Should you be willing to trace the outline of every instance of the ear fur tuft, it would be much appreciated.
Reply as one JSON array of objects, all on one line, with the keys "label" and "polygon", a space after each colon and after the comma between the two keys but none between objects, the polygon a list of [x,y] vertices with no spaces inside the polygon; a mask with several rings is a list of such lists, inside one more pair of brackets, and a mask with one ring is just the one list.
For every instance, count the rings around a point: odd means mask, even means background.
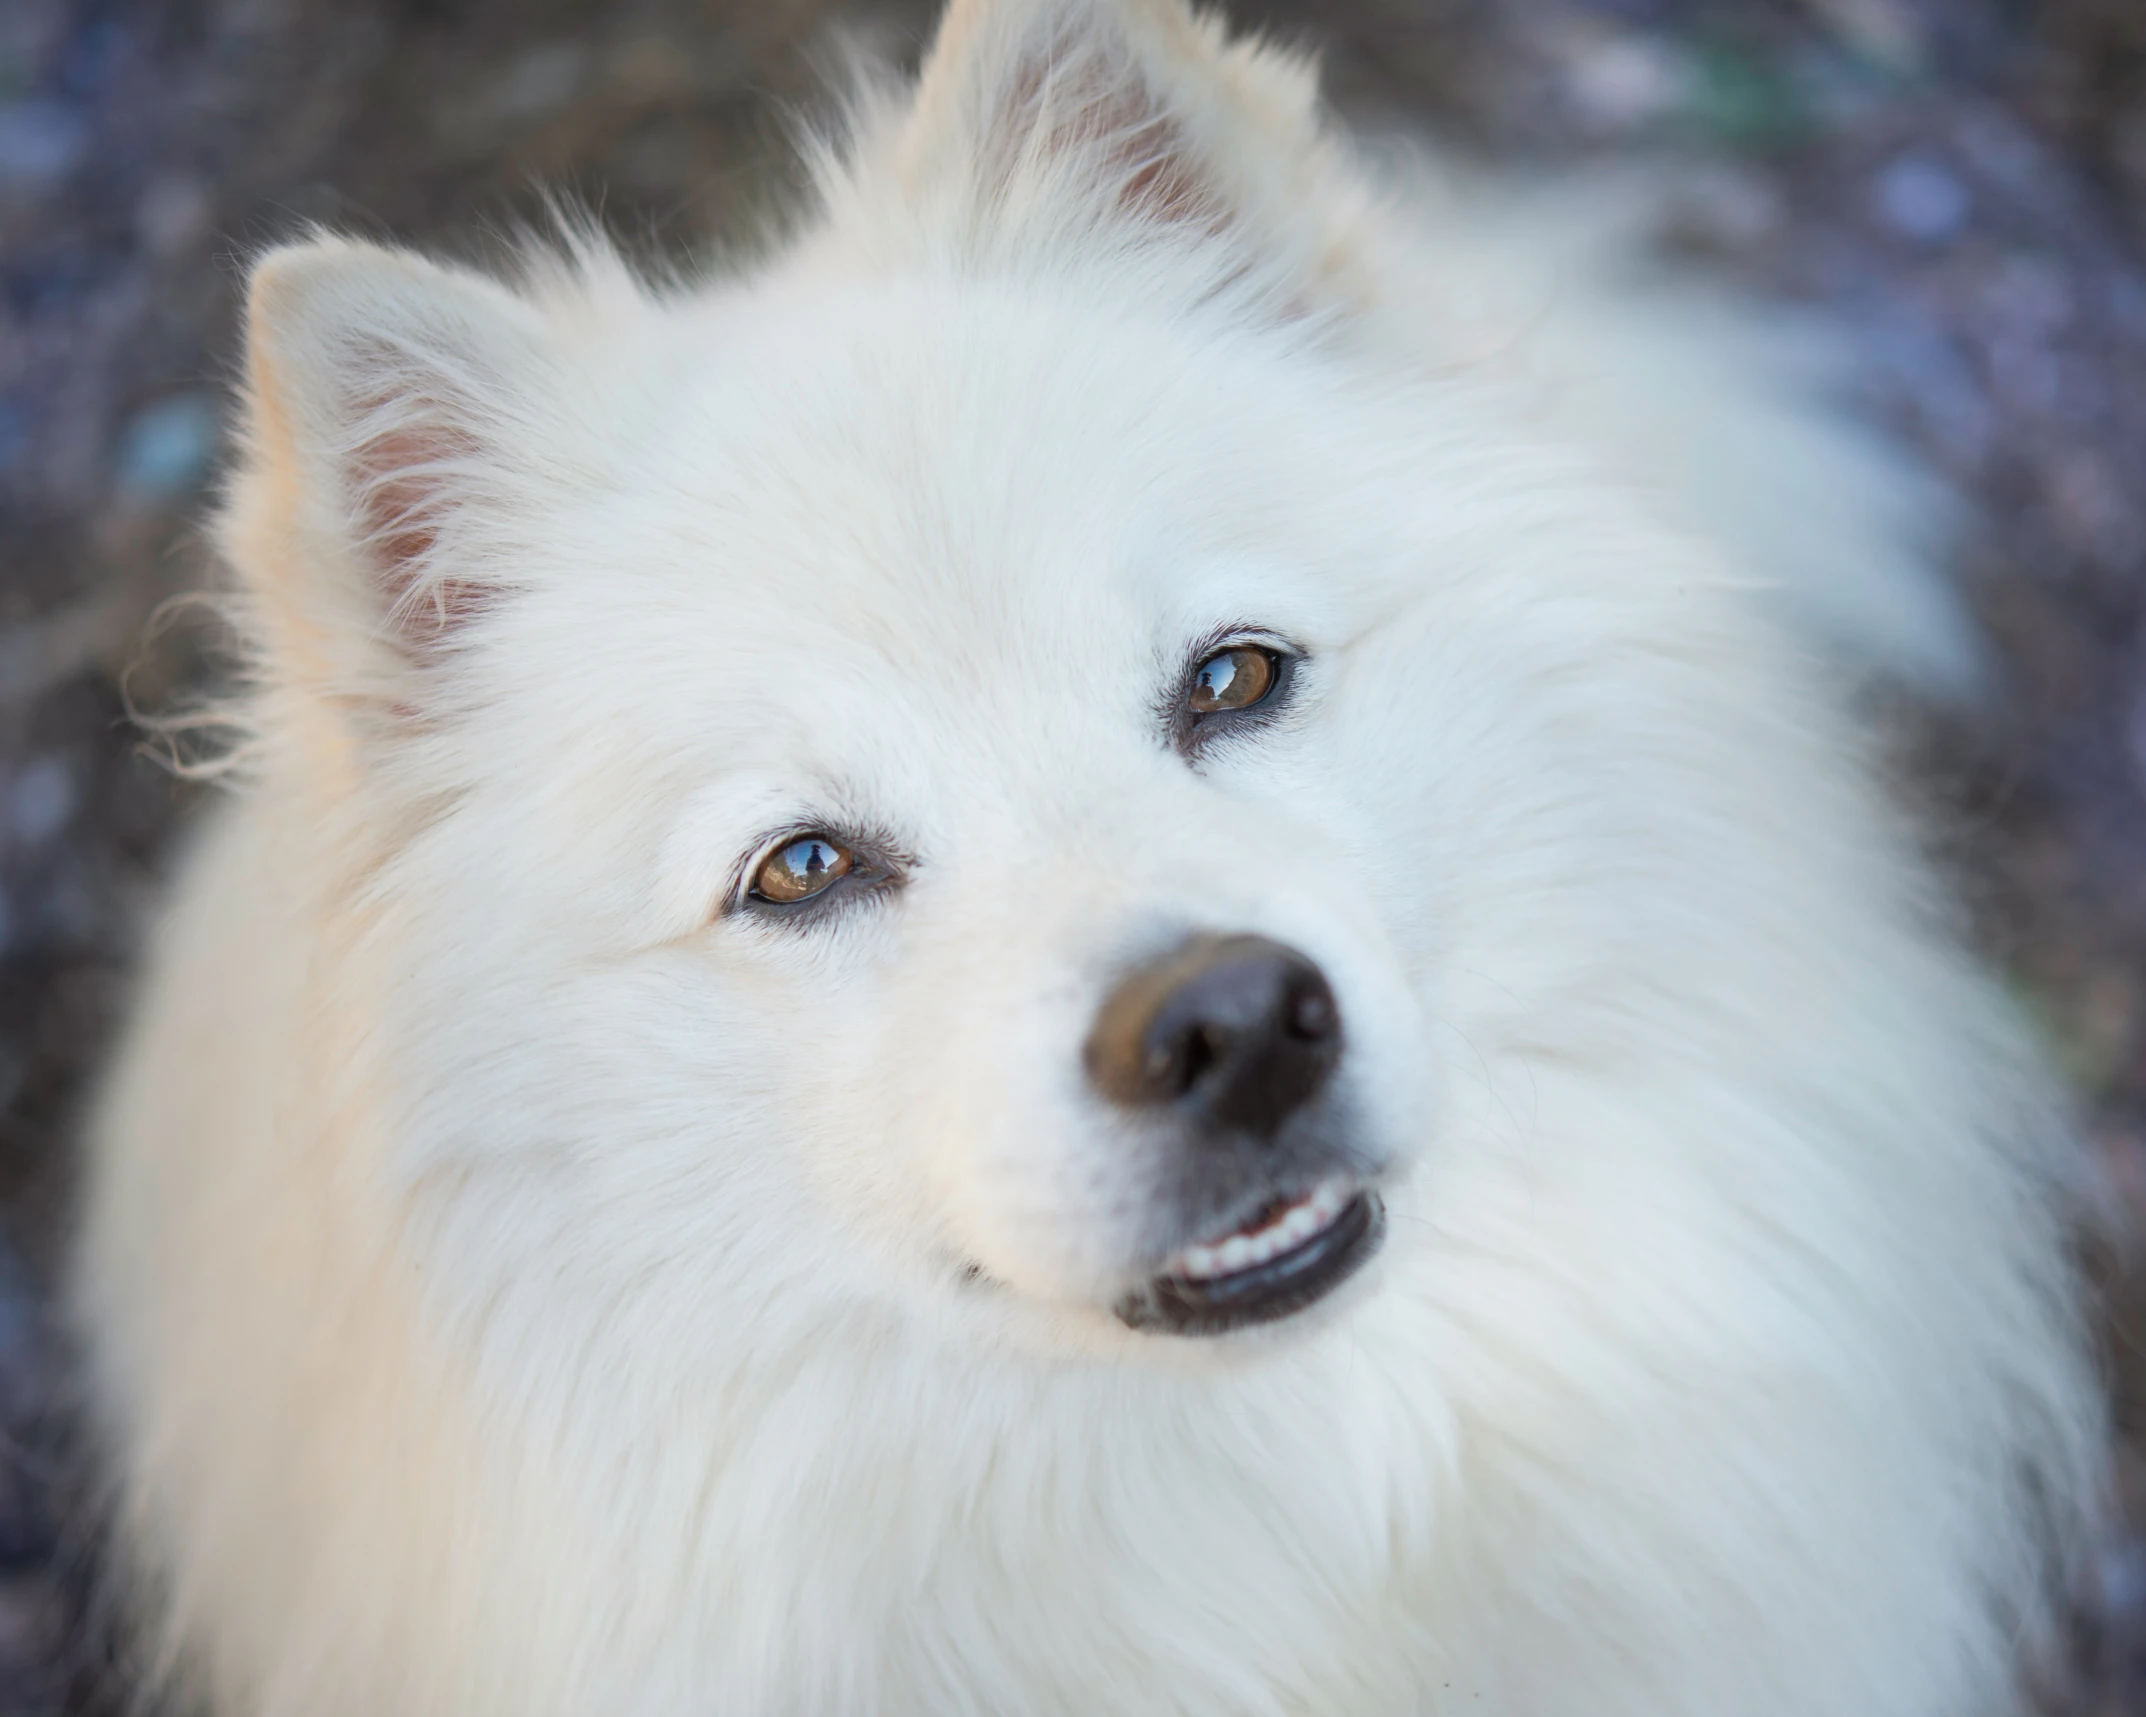
[{"label": "ear fur tuft", "polygon": [[345,589],[261,591],[268,600],[334,610],[416,659],[436,653],[507,588],[469,529],[470,517],[504,497],[516,459],[516,433],[540,358],[541,320],[528,304],[495,282],[399,253],[329,238],[274,252],[255,269],[248,304],[254,470],[280,479],[298,537],[271,577],[294,580],[340,569]]},{"label": "ear fur tuft", "polygon": [[[895,176],[894,192],[915,215],[950,218],[968,255],[1063,254],[1070,244],[1101,255],[1146,237],[1211,245],[1225,280],[1254,275],[1289,299],[1306,289],[1327,295],[1364,198],[1319,121],[1315,71],[1307,61],[1250,40],[1231,40],[1217,17],[1196,15],[1179,0],[953,0],[886,157]],[[877,152],[869,142],[853,168],[848,206],[854,212],[884,189],[867,184]]]},{"label": "ear fur tuft", "polygon": [[1222,191],[1192,134],[1191,103],[1173,98],[1167,64],[1154,49],[1166,45],[1199,50],[1205,43],[1142,43],[1132,21],[1092,4],[1001,6],[980,21],[975,6],[955,9],[919,90],[917,148],[928,147],[929,125],[948,106],[965,106],[975,121],[970,165],[995,200],[1019,182],[1047,182],[1055,172],[1095,196],[1103,207],[1158,224],[1220,228],[1230,217]]}]

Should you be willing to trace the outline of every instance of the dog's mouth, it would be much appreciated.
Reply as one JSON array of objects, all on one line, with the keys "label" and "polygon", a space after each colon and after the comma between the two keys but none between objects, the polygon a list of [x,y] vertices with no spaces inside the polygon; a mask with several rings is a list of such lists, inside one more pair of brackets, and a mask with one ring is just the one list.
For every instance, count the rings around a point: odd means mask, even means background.
[{"label": "dog's mouth", "polygon": [[1285,1318],[1313,1304],[1354,1274],[1377,1250],[1384,1231],[1384,1209],[1374,1191],[1338,1176],[1292,1198],[1272,1200],[1232,1232],[1180,1248],[1151,1280],[1122,1299],[1115,1309],[1120,1320],[1134,1329],[1170,1334],[1204,1336]]}]

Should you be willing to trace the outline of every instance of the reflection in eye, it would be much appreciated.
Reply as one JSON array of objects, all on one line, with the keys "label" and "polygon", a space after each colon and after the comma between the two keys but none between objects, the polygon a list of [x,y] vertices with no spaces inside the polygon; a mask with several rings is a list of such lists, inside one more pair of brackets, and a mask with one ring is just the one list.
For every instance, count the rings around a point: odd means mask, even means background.
[{"label": "reflection in eye", "polygon": [[823,834],[811,833],[790,840],[761,863],[753,877],[750,893],[756,898],[775,904],[793,904],[820,894],[852,871],[855,861],[851,851]]},{"label": "reflection in eye", "polygon": [[1195,714],[1202,715],[1245,709],[1261,702],[1272,690],[1278,677],[1277,662],[1272,652],[1247,644],[1222,649],[1199,664],[1194,675],[1188,703]]}]

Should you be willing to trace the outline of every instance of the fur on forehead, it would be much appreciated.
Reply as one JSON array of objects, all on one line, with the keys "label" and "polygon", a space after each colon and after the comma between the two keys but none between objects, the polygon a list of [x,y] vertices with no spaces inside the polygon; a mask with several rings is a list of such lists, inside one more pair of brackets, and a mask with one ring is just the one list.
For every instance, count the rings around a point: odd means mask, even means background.
[{"label": "fur on forehead", "polygon": [[[607,413],[626,410],[614,341],[658,334],[668,294],[651,295],[599,240],[573,233],[558,251],[530,255],[513,286],[396,251],[324,237],[271,254],[256,270],[250,299],[248,448],[223,520],[226,549],[248,580],[257,658],[268,690],[296,693],[296,723],[393,738],[450,695],[446,674],[470,627],[513,595],[526,569],[541,563],[560,504],[603,486]],[[1052,282],[1060,292],[1108,272],[1142,304],[1204,302],[1212,313],[1304,329],[1349,300],[1350,224],[1365,206],[1354,175],[1318,126],[1314,77],[1304,61],[1228,35],[1175,0],[955,0],[913,91],[870,86],[855,101],[846,140],[815,145],[821,216],[775,268],[799,279],[898,273]]]}]

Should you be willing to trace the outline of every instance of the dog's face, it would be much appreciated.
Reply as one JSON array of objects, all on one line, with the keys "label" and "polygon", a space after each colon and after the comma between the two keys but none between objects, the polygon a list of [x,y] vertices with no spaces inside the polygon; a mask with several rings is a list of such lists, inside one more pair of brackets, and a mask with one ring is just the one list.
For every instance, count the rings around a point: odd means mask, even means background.
[{"label": "dog's face", "polygon": [[[1233,380],[1230,354],[1173,352],[1161,330],[1034,313],[986,293],[917,294],[912,303],[852,302],[714,318],[703,378],[665,403],[650,447],[665,468],[634,512],[665,524],[637,549],[644,632],[619,640],[612,663],[666,661],[604,727],[649,749],[607,765],[691,783],[644,846],[665,856],[661,890],[691,916],[667,925],[665,971],[702,986],[709,1041],[690,1077],[713,1111],[734,1088],[780,1088],[774,1139],[893,1249],[922,1247],[956,1285],[1110,1309],[1165,1328],[1219,1328],[1307,1305],[1376,1244],[1375,1183],[1422,1120],[1415,1068],[1421,1025],[1356,835],[1315,806],[1355,703],[1340,677],[1368,614],[1282,534],[1295,456],[1263,457],[1288,408]],[[1231,393],[1274,420],[1252,435],[1220,436],[1209,414]],[[575,594],[549,625],[587,640],[604,621]],[[706,398],[733,388],[765,407],[710,420]],[[1203,1250],[1246,1230],[1226,1272]]]},{"label": "dog's face", "polygon": [[[1418,974],[1437,928],[1418,804],[1430,757],[1416,742],[1445,673],[1405,618],[1423,594],[1387,534],[1407,469],[1379,469],[1378,426],[1351,423],[1346,378],[1274,363],[1240,335],[1077,311],[1042,315],[1001,292],[939,287],[774,305],[748,294],[666,329],[594,492],[534,500],[544,553],[434,672],[462,688],[452,807],[402,855],[426,967],[409,978],[442,1150],[478,1132],[508,1160],[549,1139],[653,1200],[632,1227],[720,1257],[729,1223],[804,1222],[818,1267],[868,1281],[876,1269],[995,1318],[1007,1299],[1156,1333],[1214,1333],[1306,1309],[1374,1253],[1382,1233],[1379,1193],[1428,1133],[1430,1084]],[[529,1137],[493,1139],[504,1103]]]},{"label": "dog's face", "polygon": [[833,1304],[897,1304],[930,1319],[1149,1353],[1253,1325],[1318,1326],[1387,1238],[1383,1204],[1434,1140],[1445,1077],[1594,955],[1603,925],[1588,875],[1593,658],[1606,634],[1576,562],[1618,558],[1617,532],[1514,452],[1495,413],[1455,381],[1397,380],[1275,292],[1246,292],[1194,236],[1159,231],[1150,251],[999,270],[880,262],[865,239],[825,241],[751,283],[662,304],[605,278],[535,300],[380,254],[321,248],[264,271],[254,314],[263,421],[289,434],[284,528],[348,576],[288,625],[287,650],[339,683],[377,825],[396,834],[365,895],[386,918],[397,1172],[484,1304],[509,1284],[583,1306],[637,1300],[656,1345],[689,1354],[732,1321]]}]

